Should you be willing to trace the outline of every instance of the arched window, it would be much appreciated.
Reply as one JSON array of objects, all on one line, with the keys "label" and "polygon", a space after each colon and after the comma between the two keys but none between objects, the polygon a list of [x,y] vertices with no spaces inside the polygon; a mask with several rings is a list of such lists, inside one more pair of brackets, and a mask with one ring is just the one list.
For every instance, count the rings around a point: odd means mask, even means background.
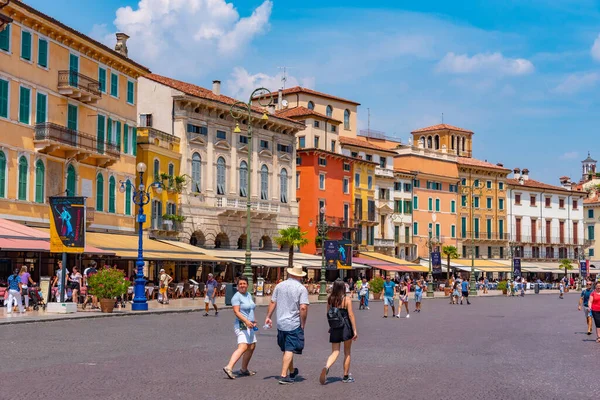
[{"label": "arched window", "polygon": [[67,171],[67,189],[66,187],[67,196],[72,196],[76,195],[76,173],[75,168],[72,164],[68,166]]},{"label": "arched window", "polygon": [[27,200],[27,187],[28,167],[28,163],[27,159],[22,155],[19,160],[18,185],[18,200]]},{"label": "arched window", "polygon": [[438,135],[435,135],[434,140],[435,149],[438,150],[440,149],[440,139]]},{"label": "arched window", "polygon": [[425,148],[425,137],[423,136],[419,138],[419,141],[420,147]]},{"label": "arched window", "polygon": [[4,152],[0,151],[0,198],[5,198],[6,196],[6,157]]},{"label": "arched window", "polygon": [[241,197],[247,197],[248,172],[248,166],[245,160],[240,163],[239,176],[239,193]]},{"label": "arched window", "polygon": [[103,211],[104,197],[104,180],[102,175],[98,173],[96,181],[96,210],[99,211]]},{"label": "arched window", "polygon": [[462,139],[462,150],[464,153],[465,149],[465,143],[466,141],[464,136]]},{"label": "arched window", "polygon": [[268,200],[268,177],[269,173],[268,168],[265,164],[261,168],[261,200]]},{"label": "arched window", "polygon": [[42,161],[38,160],[36,163],[35,186],[35,203],[44,203],[44,199],[45,177],[45,167]]},{"label": "arched window", "polygon": [[332,117],[333,109],[329,104],[326,109],[326,113],[327,117]]},{"label": "arched window", "polygon": [[132,213],[131,204],[132,206],[132,186],[130,180],[128,179],[126,183],[125,194],[125,215],[131,215]]},{"label": "arched window", "polygon": [[280,199],[282,203],[287,203],[288,201],[288,176],[286,168],[281,170],[280,179]]},{"label": "arched window", "polygon": [[192,191],[196,193],[201,193],[201,158],[198,152],[193,153],[192,160]]},{"label": "arched window", "polygon": [[307,107],[310,110],[314,110],[314,103],[311,101],[309,101]]},{"label": "arched window", "polygon": [[160,181],[160,161],[157,159],[155,159],[153,163],[153,169],[154,177],[155,181]]},{"label": "arched window", "polygon": [[452,135],[451,140],[451,149],[454,150],[455,148],[455,137],[456,136]]},{"label": "arched window", "polygon": [[344,129],[350,129],[350,112],[347,108],[344,112]]},{"label": "arched window", "polygon": [[224,158],[223,157],[219,157],[217,161],[217,195],[224,195],[225,193],[226,181],[226,163]]},{"label": "arched window", "polygon": [[429,136],[427,138],[427,148],[431,149],[432,147],[432,138],[433,137]]},{"label": "arched window", "polygon": [[116,181],[113,175],[109,179],[109,201],[108,212],[111,213],[115,213],[116,211]]},{"label": "arched window", "polygon": [[168,166],[168,174],[170,177],[174,177],[175,173],[174,175],[174,165],[173,163],[169,163]]}]

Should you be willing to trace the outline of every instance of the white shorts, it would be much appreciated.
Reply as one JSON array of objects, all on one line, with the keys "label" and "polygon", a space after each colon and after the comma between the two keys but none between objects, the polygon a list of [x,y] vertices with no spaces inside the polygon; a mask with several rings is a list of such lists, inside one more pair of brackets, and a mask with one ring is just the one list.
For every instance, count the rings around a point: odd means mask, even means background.
[{"label": "white shorts", "polygon": [[213,297],[205,296],[204,302],[207,304],[212,303],[214,306],[216,299],[216,297]]},{"label": "white shorts", "polygon": [[234,331],[237,337],[237,343],[240,344],[252,344],[257,342],[255,331],[251,328],[243,330],[240,329],[236,327],[235,326]]}]

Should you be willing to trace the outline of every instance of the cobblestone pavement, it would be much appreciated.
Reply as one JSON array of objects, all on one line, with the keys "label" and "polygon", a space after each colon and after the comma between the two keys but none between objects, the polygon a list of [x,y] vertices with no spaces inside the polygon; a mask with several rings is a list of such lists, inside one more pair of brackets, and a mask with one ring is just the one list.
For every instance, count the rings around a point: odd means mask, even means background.
[{"label": "cobblestone pavement", "polygon": [[[596,369],[600,348],[592,336],[585,335],[584,315],[576,310],[578,295],[568,293],[563,301],[551,295],[520,298],[487,297],[473,299],[473,305],[453,306],[441,300],[424,302],[423,312],[399,319],[382,319],[382,302],[371,302],[371,310],[356,311],[360,337],[353,347],[352,371],[357,383],[345,384],[340,381],[341,369],[340,361],[331,369],[329,385],[318,385],[318,375],[328,355],[329,348],[324,304],[310,306],[306,333],[306,346],[304,354],[295,358],[300,371],[300,381],[290,386],[278,386],[276,378],[280,369],[280,353],[276,345],[276,330],[259,331],[258,347],[250,367],[259,373],[253,377],[226,380],[222,370],[235,346],[232,311],[226,309],[217,316],[204,317],[199,313],[148,315],[127,318],[111,318],[60,321],[2,326],[2,360],[0,374],[3,384],[0,399],[24,398],[77,399],[302,399],[307,398],[414,399],[596,399],[600,385]],[[257,320],[262,324],[267,308],[257,308]]]}]

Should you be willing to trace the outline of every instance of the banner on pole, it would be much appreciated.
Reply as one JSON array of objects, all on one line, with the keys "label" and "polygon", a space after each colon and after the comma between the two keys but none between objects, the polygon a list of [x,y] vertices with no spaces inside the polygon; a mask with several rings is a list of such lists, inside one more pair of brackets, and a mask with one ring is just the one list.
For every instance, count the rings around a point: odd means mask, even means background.
[{"label": "banner on pole", "polygon": [[349,240],[338,240],[338,254],[337,269],[352,269],[352,242]]},{"label": "banner on pole", "polygon": [[50,251],[54,253],[83,253],[85,246],[86,216],[85,197],[69,197],[57,196],[49,198],[50,214]]},{"label": "banner on pole", "polygon": [[587,277],[588,273],[588,264],[589,260],[582,260],[584,261],[580,261],[580,271],[581,277]]},{"label": "banner on pole", "polygon": [[323,251],[325,255],[326,267],[327,270],[337,270],[338,250],[339,246],[338,245],[338,241],[332,240],[324,241]]},{"label": "banner on pole", "polygon": [[515,258],[513,259],[514,271],[514,276],[513,278],[519,277],[522,275],[521,268],[521,259],[519,258]]},{"label": "banner on pole", "polygon": [[431,253],[432,271],[434,273],[441,273],[442,271],[441,258],[441,253],[436,251]]}]

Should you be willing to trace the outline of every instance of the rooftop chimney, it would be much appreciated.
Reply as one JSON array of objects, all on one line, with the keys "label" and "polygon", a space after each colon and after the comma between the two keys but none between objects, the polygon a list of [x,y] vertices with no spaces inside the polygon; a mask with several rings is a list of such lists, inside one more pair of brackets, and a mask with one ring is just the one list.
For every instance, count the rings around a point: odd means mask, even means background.
[{"label": "rooftop chimney", "polygon": [[521,177],[520,171],[521,172],[520,168],[515,168],[513,171],[514,175],[514,179],[518,179],[517,180]]},{"label": "rooftop chimney", "polygon": [[123,33],[116,33],[116,36],[117,42],[115,46],[115,51],[126,57],[128,57],[128,49],[126,44],[128,39],[130,38],[127,34]]},{"label": "rooftop chimney", "polygon": [[283,98],[282,97],[282,89],[279,89],[278,92],[277,106],[276,109],[279,110],[283,109],[282,102]]},{"label": "rooftop chimney", "polygon": [[217,80],[214,80],[213,82],[212,93],[218,96],[221,94],[221,81]]},{"label": "rooftop chimney", "polygon": [[499,167],[503,167],[505,166],[501,163],[500,163],[495,164]]},{"label": "rooftop chimney", "polygon": [[522,170],[522,175],[520,176],[522,176],[524,180],[528,180],[529,178],[529,170],[525,168],[525,169]]}]

